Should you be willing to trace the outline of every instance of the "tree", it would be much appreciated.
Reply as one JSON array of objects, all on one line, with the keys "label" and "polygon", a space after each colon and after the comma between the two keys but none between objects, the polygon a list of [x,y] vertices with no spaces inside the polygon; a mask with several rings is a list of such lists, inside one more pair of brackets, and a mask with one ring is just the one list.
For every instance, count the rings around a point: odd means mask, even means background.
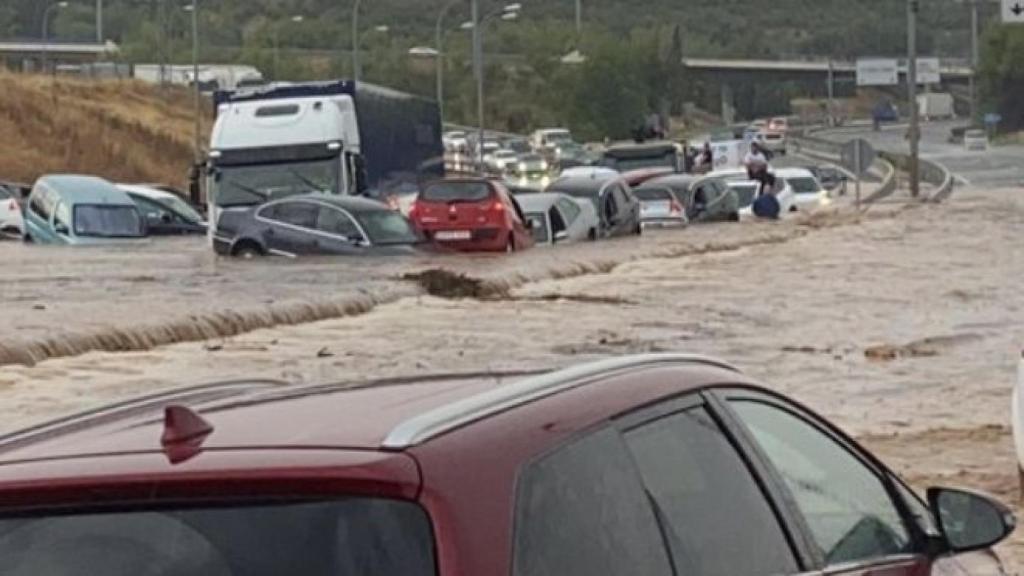
[{"label": "tree", "polygon": [[1024,52],[1024,29],[1016,26],[999,26],[991,29],[986,35],[981,56],[979,75],[982,94],[986,106],[997,111],[1003,118],[1001,128],[1013,130],[1024,128],[1024,100],[1020,96],[1024,91],[1024,60],[1020,57]]}]

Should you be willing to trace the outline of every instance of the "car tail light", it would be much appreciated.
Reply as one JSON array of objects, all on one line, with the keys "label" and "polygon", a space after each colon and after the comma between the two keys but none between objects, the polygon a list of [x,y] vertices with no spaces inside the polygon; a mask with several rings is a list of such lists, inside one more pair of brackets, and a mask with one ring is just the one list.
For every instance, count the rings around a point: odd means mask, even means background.
[{"label": "car tail light", "polygon": [[500,213],[505,211],[505,205],[500,201],[495,201],[491,208],[492,211]]},{"label": "car tail light", "polygon": [[414,201],[411,205],[408,217],[411,221],[419,216],[420,206],[418,201]]},{"label": "car tail light", "polygon": [[670,211],[673,214],[682,214],[683,210],[682,206],[675,200],[671,200]]}]

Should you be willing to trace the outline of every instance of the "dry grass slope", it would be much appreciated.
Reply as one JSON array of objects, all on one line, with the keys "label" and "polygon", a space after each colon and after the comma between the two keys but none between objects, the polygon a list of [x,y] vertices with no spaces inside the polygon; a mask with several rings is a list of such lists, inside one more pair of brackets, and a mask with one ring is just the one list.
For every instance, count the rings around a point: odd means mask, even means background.
[{"label": "dry grass slope", "polygon": [[[0,180],[31,182],[44,173],[88,173],[123,182],[157,182],[184,185],[190,163],[193,126],[190,94],[181,88],[168,88],[165,95],[156,87],[134,81],[91,81],[10,74],[0,71]],[[210,120],[206,117],[204,127],[209,128]]]}]

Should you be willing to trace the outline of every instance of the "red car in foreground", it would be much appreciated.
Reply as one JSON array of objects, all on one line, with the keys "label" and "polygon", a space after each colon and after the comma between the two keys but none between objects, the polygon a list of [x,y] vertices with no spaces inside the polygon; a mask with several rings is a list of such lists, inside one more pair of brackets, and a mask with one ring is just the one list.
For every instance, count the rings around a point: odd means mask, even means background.
[{"label": "red car in foreground", "polygon": [[447,179],[431,183],[422,190],[410,211],[409,218],[429,239],[440,245],[463,251],[504,251],[511,252],[532,247],[534,242],[522,211],[512,195],[501,183],[486,179],[468,178],[464,179]]},{"label": "red car in foreground", "polygon": [[931,489],[923,502],[875,457],[809,410],[762,387],[724,363],[699,357],[655,355],[618,358],[512,381],[481,373],[314,386],[291,386],[259,381],[223,383],[144,397],[0,438],[0,574],[7,576],[186,576],[565,576],[974,575],[1002,573],[989,548],[1012,532],[1014,520],[1008,509],[986,496],[956,489]]}]

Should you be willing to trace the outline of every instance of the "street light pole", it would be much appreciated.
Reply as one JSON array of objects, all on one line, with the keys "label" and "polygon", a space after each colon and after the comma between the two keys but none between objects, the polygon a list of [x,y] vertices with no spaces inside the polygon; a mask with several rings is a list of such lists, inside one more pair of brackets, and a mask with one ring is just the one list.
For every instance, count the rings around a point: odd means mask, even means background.
[{"label": "street light pole", "polygon": [[195,165],[198,166],[202,162],[201,151],[201,98],[199,74],[199,38],[198,15],[198,0],[192,0],[191,7],[192,31],[193,85],[194,83],[194,157]]},{"label": "street light pole", "polygon": [[478,129],[477,152],[477,165],[482,166],[483,145],[484,137],[484,98],[482,49],[481,24],[479,16],[478,0],[471,0],[471,11],[473,55],[474,70],[476,79]]},{"label": "street light pole", "polygon": [[103,0],[96,0],[96,24],[97,44],[103,44],[104,40],[103,35]]},{"label": "street light pole", "polygon": [[919,197],[920,190],[919,167],[919,152],[920,118],[917,100],[917,18],[919,10],[919,0],[908,0],[908,59],[907,82],[910,117],[909,139],[910,147],[910,156],[908,170],[911,196],[915,199]]},{"label": "street light pole", "polygon": [[352,18],[352,58],[353,80],[358,81],[360,76],[359,36],[359,27],[358,23],[361,0],[355,0],[353,5]]},{"label": "street light pole", "polygon": [[435,48],[437,53],[435,58],[436,72],[436,97],[439,109],[439,114],[443,126],[444,120],[444,50],[443,43],[444,39],[443,28],[443,23],[444,19],[451,8],[458,4],[462,0],[451,0],[440,12],[436,21],[435,38]]},{"label": "street light pole", "polygon": [[45,73],[48,67],[49,51],[49,17],[51,12],[55,10],[64,8],[68,6],[67,0],[53,3],[44,10],[42,29],[43,45],[43,50],[41,58],[42,72]]},{"label": "street light pole", "polygon": [[577,43],[582,31],[582,0],[575,0],[575,24],[577,39]]},{"label": "street light pole", "polygon": [[979,0],[971,0],[971,74],[969,78],[970,98],[970,107],[971,123],[977,122],[978,114],[977,76],[979,65],[979,11]]}]

